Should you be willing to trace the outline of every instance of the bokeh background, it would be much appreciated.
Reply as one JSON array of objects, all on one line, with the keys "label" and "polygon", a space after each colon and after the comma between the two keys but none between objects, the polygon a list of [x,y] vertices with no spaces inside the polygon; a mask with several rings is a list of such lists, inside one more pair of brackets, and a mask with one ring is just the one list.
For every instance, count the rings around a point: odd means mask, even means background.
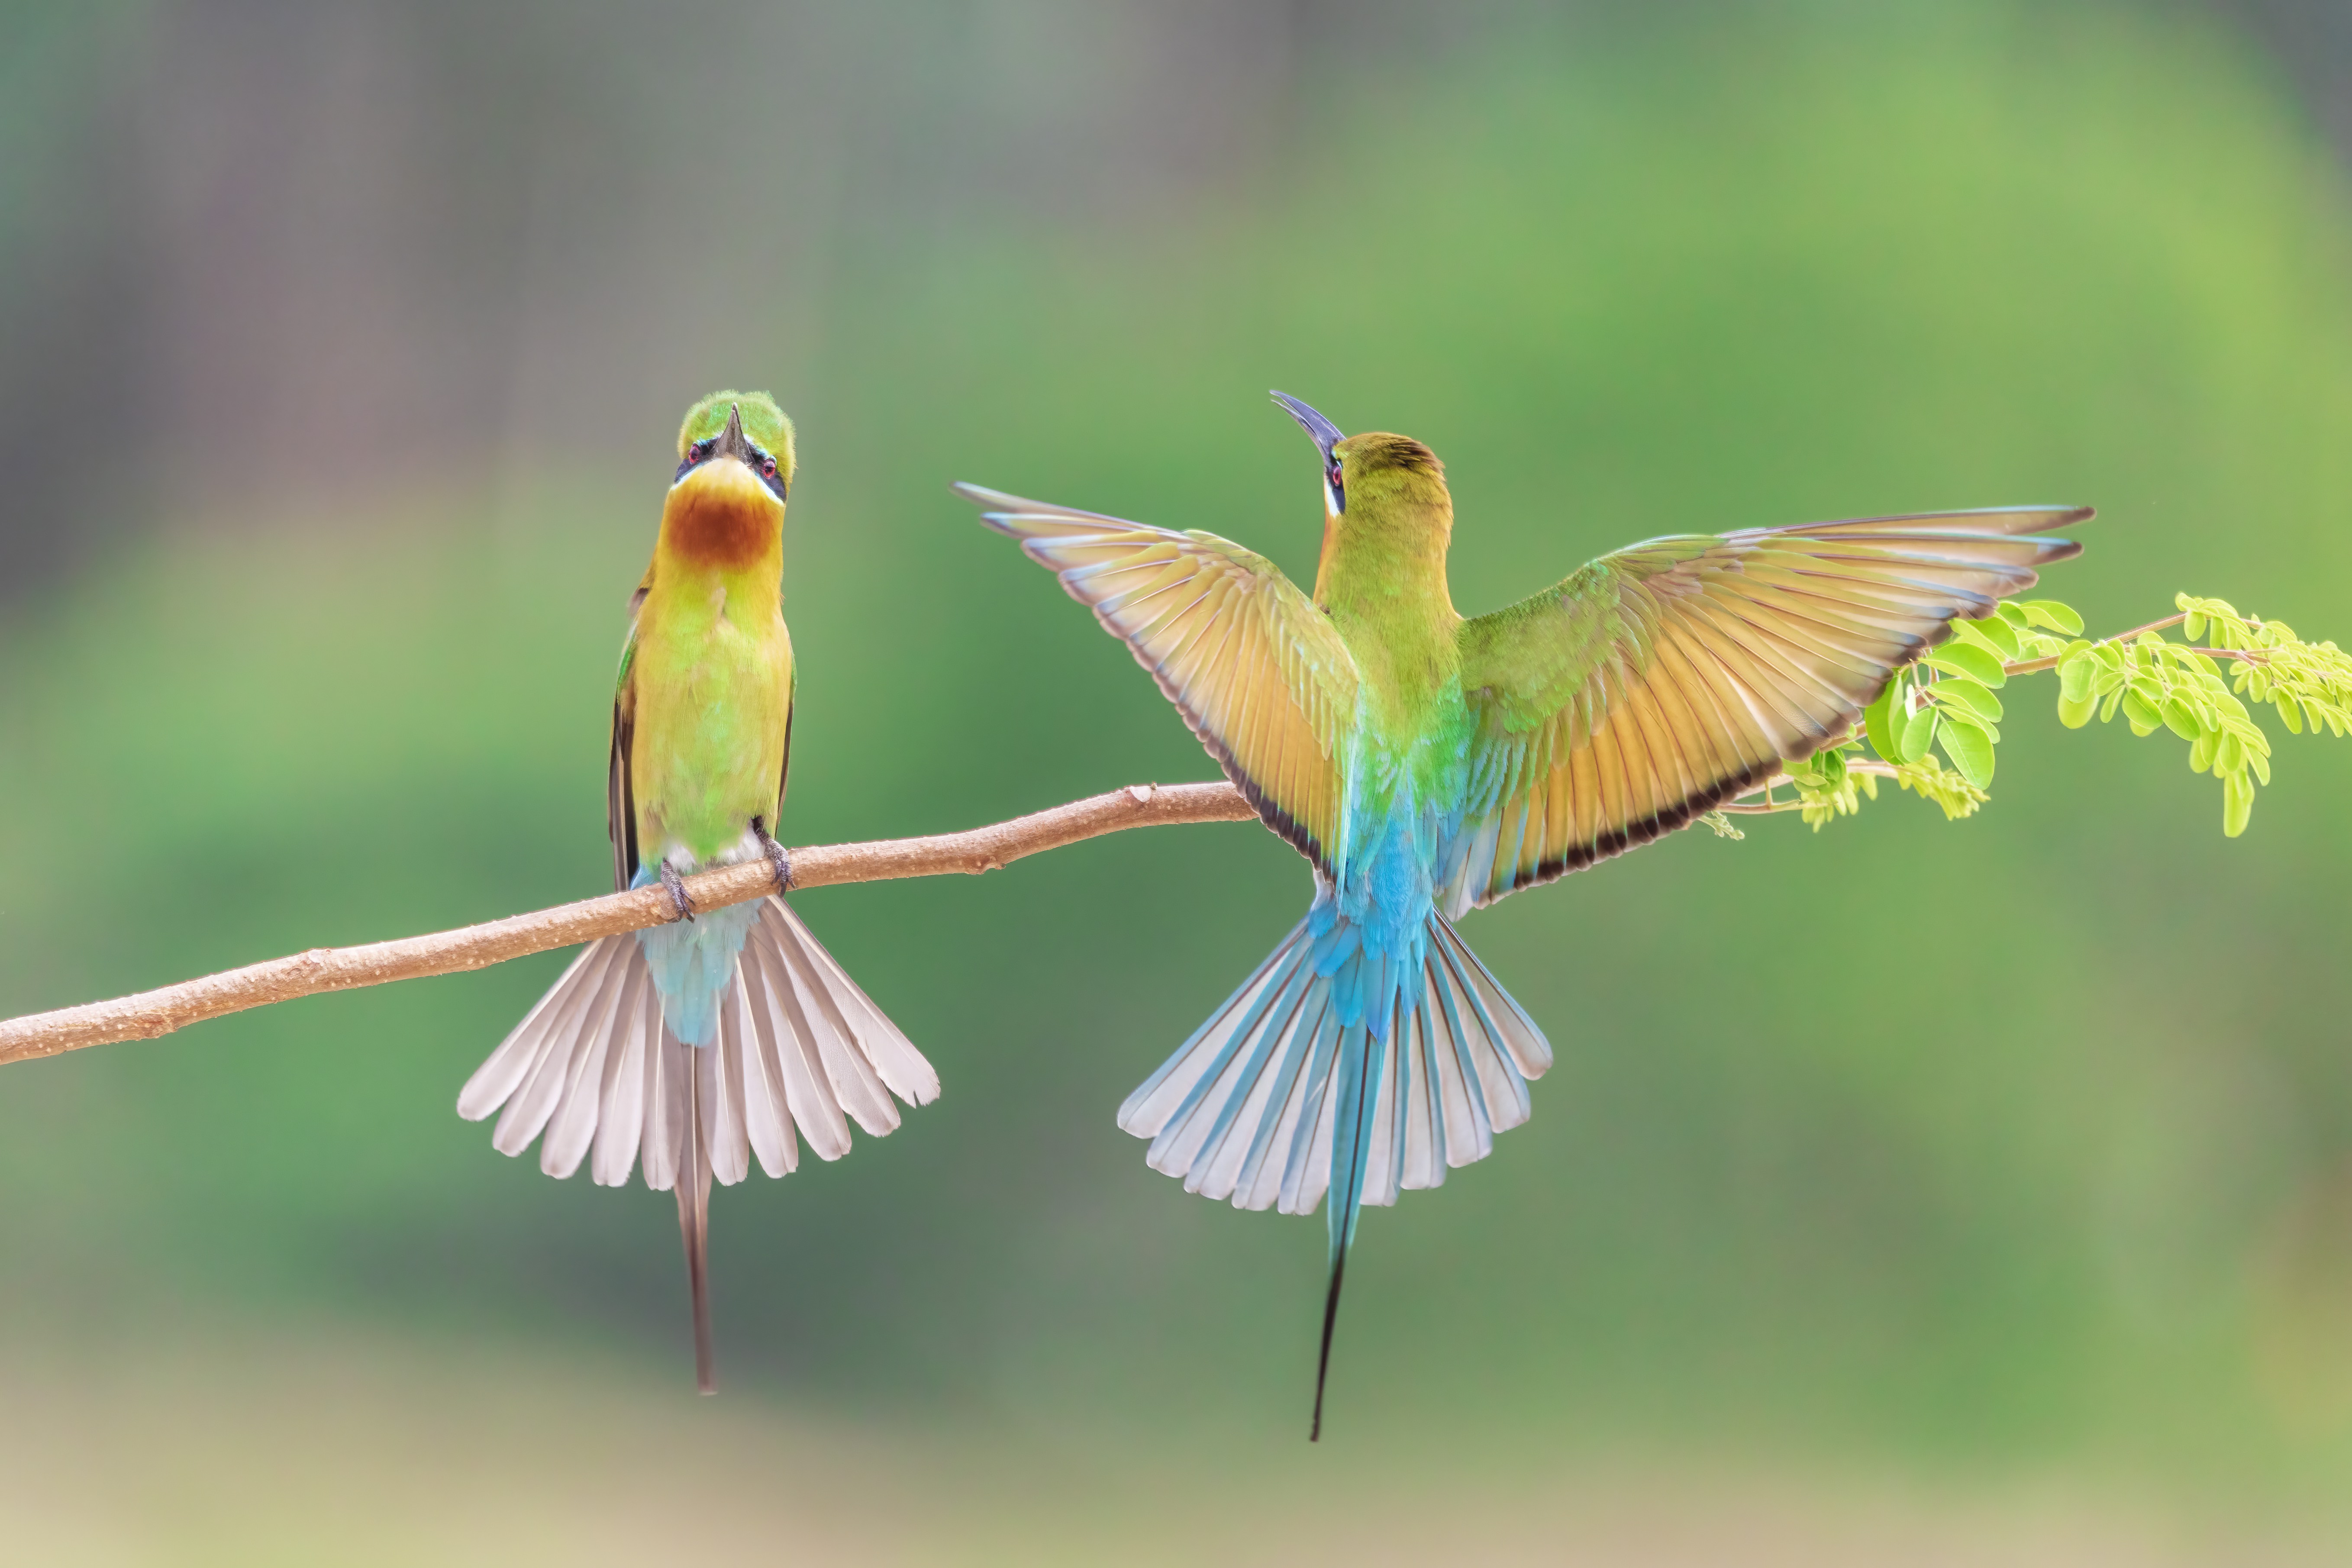
[{"label": "bokeh background", "polygon": [[[1214,773],[1129,658],[944,488],[956,478],[1237,536],[1305,574],[1319,535],[1312,454],[1265,388],[1433,443],[1455,484],[1455,598],[1475,614],[1638,536],[1906,509],[2087,500],[2102,513],[2050,587],[2114,630],[2207,593],[2317,636],[2352,637],[2352,17],[2333,1],[1449,5],[1047,0],[708,5],[112,3],[0,11],[0,1014],[91,1000],[291,950],[445,928],[604,890],[602,764],[614,652],[688,401],[720,384],[772,386],[800,423],[786,593],[805,678],[786,837],[804,844],[963,827],[1127,783]],[[943,1099],[845,1160],[714,1200],[721,1399],[694,1399],[670,1198],[546,1180],[452,1114],[455,1089],[562,960],[301,1002],[0,1074],[0,1558],[40,1563],[613,1562],[724,1552],[775,1562],[2308,1563],[2352,1550],[2352,978],[2345,965],[2352,745],[2289,739],[2242,840],[2169,738],[2068,731],[2024,689],[1989,810],[1958,826],[1906,796],[1816,835],[1778,817],[1735,844],[1689,833],[1471,919],[1466,934],[1551,1034],[1560,1061],[1492,1159],[1365,1221],[1338,1342],[1328,1438],[1304,1444],[1322,1271],[1322,1226],[1190,1199],[1112,1125],[1116,1104],[1286,930],[1309,891],[1295,855],[1246,824],[1117,836],[986,877],[815,891],[803,912],[940,1068]]]}]

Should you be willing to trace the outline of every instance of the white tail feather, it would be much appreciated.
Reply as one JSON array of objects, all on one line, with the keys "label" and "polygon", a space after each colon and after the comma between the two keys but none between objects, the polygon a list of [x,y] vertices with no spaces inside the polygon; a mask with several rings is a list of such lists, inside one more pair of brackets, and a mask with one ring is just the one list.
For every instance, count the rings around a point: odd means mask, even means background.
[{"label": "white tail feather", "polygon": [[730,1185],[748,1176],[753,1154],[771,1177],[795,1170],[802,1141],[823,1160],[847,1152],[852,1119],[871,1136],[886,1135],[900,1121],[893,1095],[919,1106],[936,1098],[940,1082],[930,1065],[861,991],[781,898],[764,900],[747,938],[734,982],[720,1003],[718,1036],[708,1048],[688,1047],[664,1026],[652,975],[634,934],[603,938],[587,948],[468,1080],[458,1099],[459,1115],[475,1121],[501,1111],[493,1145],[511,1156],[541,1139],[542,1170],[567,1178],[586,1160],[598,1184],[622,1185],[635,1165],[656,1191],[674,1188],[684,1163],[707,1154],[714,1179]]},{"label": "white tail feather", "polygon": [[1383,1038],[1374,1039],[1361,1025],[1341,1026],[1332,998],[1334,980],[1313,972],[1313,942],[1303,921],[1198,1031],[1129,1097],[1118,1114],[1122,1129],[1152,1141],[1147,1163],[1198,1193],[1246,1208],[1311,1214],[1328,1190],[1339,1077],[1334,1065],[1342,1050],[1369,1050],[1381,1058],[1378,1096],[1370,1107],[1370,1156],[1360,1202],[1392,1205],[1400,1192],[1441,1185],[1446,1171],[1491,1153],[1494,1134],[1518,1125],[1529,1113],[1527,1082],[1549,1068],[1552,1053],[1540,1030],[1464,944],[1445,918],[1429,918],[1422,986],[1405,993]]}]

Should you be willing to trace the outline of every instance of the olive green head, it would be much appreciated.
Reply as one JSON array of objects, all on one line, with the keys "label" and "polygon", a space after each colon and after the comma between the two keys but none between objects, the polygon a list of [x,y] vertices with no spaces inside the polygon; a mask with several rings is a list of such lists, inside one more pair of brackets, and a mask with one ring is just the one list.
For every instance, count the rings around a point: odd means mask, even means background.
[{"label": "olive green head", "polygon": [[1327,516],[1335,521],[1350,516],[1350,507],[1385,510],[1401,503],[1422,509],[1443,508],[1444,521],[1450,525],[1450,504],[1442,464],[1429,447],[1411,437],[1381,431],[1345,437],[1328,419],[1303,402],[1278,392],[1272,395],[1311,436],[1323,458]]},{"label": "olive green head", "polygon": [[1430,447],[1412,437],[1376,431],[1347,437],[1334,447],[1334,456],[1340,463],[1343,481],[1350,492],[1368,502],[1377,498],[1431,502],[1445,498],[1446,489],[1443,465]]},{"label": "olive green head", "polygon": [[714,457],[735,458],[760,475],[780,500],[786,494],[794,469],[793,426],[769,393],[720,391],[698,401],[686,415],[677,438],[678,479]]}]

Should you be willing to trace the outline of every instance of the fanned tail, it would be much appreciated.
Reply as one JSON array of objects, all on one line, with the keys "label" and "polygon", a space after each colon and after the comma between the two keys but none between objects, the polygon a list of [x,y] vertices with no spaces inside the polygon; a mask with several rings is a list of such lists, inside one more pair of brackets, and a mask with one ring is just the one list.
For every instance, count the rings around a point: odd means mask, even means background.
[{"label": "fanned tail", "polygon": [[1326,1198],[1331,1256],[1312,1435],[1319,1437],[1322,1396],[1346,1258],[1363,1205],[1392,1205],[1400,1191],[1439,1186],[1446,1172],[1491,1153],[1494,1135],[1524,1122],[1531,1110],[1527,1083],[1549,1068],[1552,1052],[1541,1031],[1471,952],[1442,914],[1426,917],[1420,986],[1406,985],[1378,1031],[1363,1022],[1342,1024],[1337,997],[1361,994],[1359,967],[1377,961],[1358,946],[1328,976],[1316,972],[1317,942],[1304,920],[1200,1029],[1121,1106],[1119,1126],[1151,1142],[1147,1163],[1208,1197],[1230,1199],[1237,1207],[1307,1215]]},{"label": "fanned tail", "polygon": [[802,1142],[828,1162],[848,1152],[851,1122],[877,1138],[900,1124],[896,1099],[926,1105],[939,1094],[937,1072],[845,973],[781,897],[761,900],[721,996],[711,1045],[687,1047],[665,1025],[655,976],[635,933],[604,938],[588,946],[463,1087],[457,1109],[471,1121],[499,1112],[492,1146],[513,1156],[539,1139],[542,1171],[563,1179],[586,1162],[597,1184],[624,1185],[637,1167],[649,1189],[677,1191],[694,1306],[698,1383],[709,1393],[711,1366],[707,1276],[708,1199],[711,1180],[732,1185],[747,1177],[753,1155],[771,1177],[795,1170]]}]

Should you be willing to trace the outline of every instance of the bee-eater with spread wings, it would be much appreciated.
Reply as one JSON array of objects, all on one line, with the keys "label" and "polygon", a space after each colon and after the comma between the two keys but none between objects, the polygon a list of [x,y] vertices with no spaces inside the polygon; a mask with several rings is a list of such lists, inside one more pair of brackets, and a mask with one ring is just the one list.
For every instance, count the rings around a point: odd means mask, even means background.
[{"label": "bee-eater with spread wings", "polygon": [[1307,404],[1276,393],[1321,451],[1325,519],[1320,561],[1311,597],[1266,560],[1213,533],[1146,526],[964,485],[956,487],[1127,644],[1263,819],[1312,862],[1316,892],[1307,914],[1259,968],[1120,1109],[1120,1127],[1152,1141],[1148,1163],[1207,1196],[1304,1215],[1326,1198],[1330,1253],[1312,1432],[1317,1435],[1344,1265],[1362,1206],[1438,1184],[1530,1114],[1527,1083],[1551,1065],[1545,1035],[1462,942],[1452,922],[1465,912],[1657,838],[1846,734],[1895,673],[2080,547],[2036,534],[2090,517],[2088,509],[2045,507],[1916,515],[1652,540],[1610,553],[1520,604],[1466,620],[1452,605],[1445,570],[1454,513],[1441,463],[1422,442],[1383,432],[1347,437]]},{"label": "bee-eater with spread wings", "polygon": [[[608,825],[619,889],[663,882],[682,918],[672,924],[593,942],[465,1085],[457,1110],[473,1121],[503,1108],[493,1146],[512,1156],[541,1134],[541,1170],[566,1178],[587,1158],[597,1184],[624,1185],[639,1161],[648,1188],[676,1191],[688,1269],[699,1389],[714,1390],[706,1270],[708,1202],[711,1179],[732,1184],[747,1176],[751,1153],[775,1178],[796,1168],[799,1138],[827,1161],[848,1150],[848,1120],[877,1137],[899,1125],[892,1097],[928,1104],[940,1089],[934,1069],[846,975],[783,900],[790,864],[772,831],[784,799],[797,670],[782,610],[782,528],[793,467],[793,426],[768,395],[719,392],[688,412],[652,561],[636,591],[614,699],[608,780]],[[778,893],[696,916],[680,873],[763,858],[773,864]]]}]

